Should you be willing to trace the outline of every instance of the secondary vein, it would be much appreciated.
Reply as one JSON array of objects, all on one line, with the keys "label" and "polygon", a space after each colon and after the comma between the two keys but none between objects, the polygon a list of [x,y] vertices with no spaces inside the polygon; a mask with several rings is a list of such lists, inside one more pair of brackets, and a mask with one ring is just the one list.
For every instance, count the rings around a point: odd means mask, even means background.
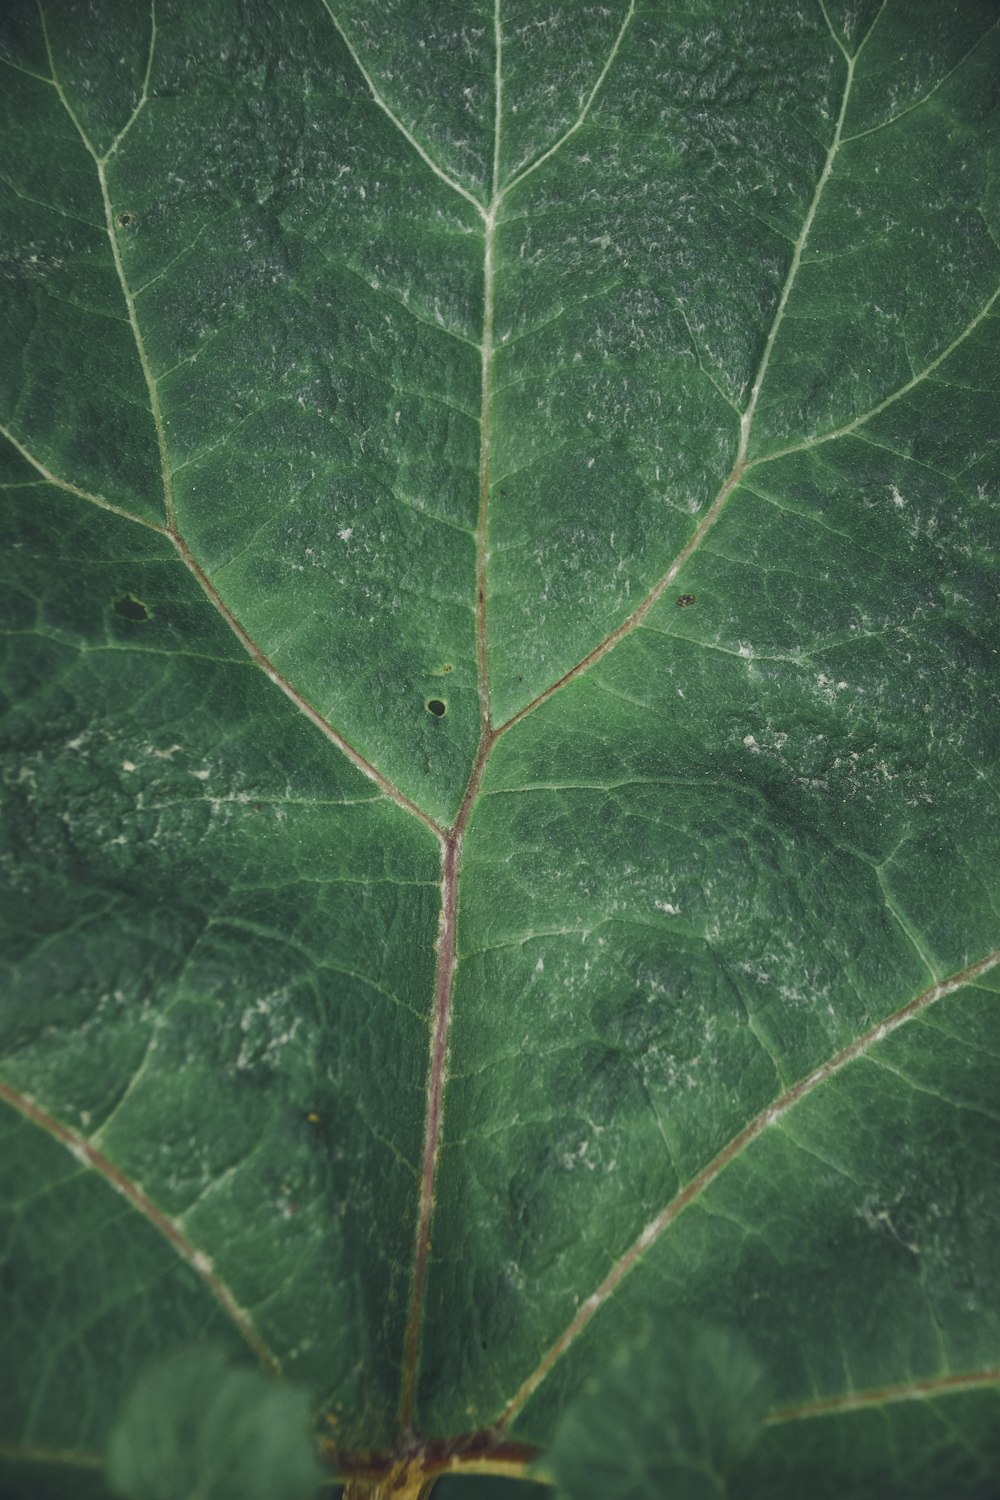
[{"label": "secondary vein", "polygon": [[140,1186],[125,1174],[84,1137],[59,1120],[14,1086],[0,1080],[0,1098],[32,1124],[66,1147],[84,1167],[95,1171],[139,1213],[148,1221],[196,1273],[239,1330],[262,1363],[272,1370],[279,1371],[279,1363],[255,1328],[249,1316],[214,1270],[211,1260],[184,1235],[174,1220],[160,1210]]},{"label": "secondary vein", "polygon": [[598,1287],[587,1299],[504,1408],[495,1425],[498,1430],[505,1428],[519,1413],[547,1375],[668,1228],[692,1203],[696,1201],[732,1162],[744,1153],[754,1140],[779,1121],[802,1100],[880,1042],[946,996],[968,985],[1000,963],[1000,949],[933,985],[868,1030],[785,1091],[754,1118],[684,1186],[644,1228],[618,1260]]},{"label": "secondary vein", "polygon": [[106,230],[115,267],[147,392],[158,449],[167,526],[172,527],[174,523],[174,510],[171,467],[167,448],[165,430],[156,379],[153,373],[137,316],[134,299],[120,254],[106,172],[106,162],[134,121],[147,99],[156,36],[155,9],[151,13],[151,37],[141,99],[126,124],[104,156],[98,153],[65,92],[57,72],[48,34],[43,7],[39,3],[39,14],[53,85],[85,148],[95,163],[102,199]]},{"label": "secondary vein", "polygon": [[[496,730],[497,735],[505,732],[597,662],[642,623],[664,592],[670,586],[718,520],[747,469],[756,461],[748,458],[752,425],[772,354],[795,283],[805,246],[838,151],[852,85],[855,61],[878,19],[878,15],[853,56],[846,55],[847,72],[837,119],[829,148],[799,233],[747,404],[740,418],[740,436],[733,465],[709,508],[702,517],[688,541],[634,611],[588,653]],[[590,98],[596,93],[620,44],[632,14],[631,7],[609,59]],[[508,186],[513,186],[546,158],[542,157]],[[581,123],[591,103],[590,99],[577,124]]]},{"label": "secondary vein", "polygon": [[772,354],[798,274],[804,249],[825,189],[833,170],[835,161],[841,142],[843,127],[853,83],[857,53],[852,56],[845,54],[847,70],[840,108],[829,148],[798,237],[795,244],[776,312],[771,325],[746,408],[741,419],[741,433],[738,461],[746,461],[752,424]]},{"label": "secondary vein", "polygon": [[479,199],[439,165],[393,110],[377,86],[372,76],[364,65],[357,49],[328,0],[320,0],[371,94],[373,100],[418,155],[435,175],[454,191],[471,203],[481,217],[485,217],[485,211]]}]

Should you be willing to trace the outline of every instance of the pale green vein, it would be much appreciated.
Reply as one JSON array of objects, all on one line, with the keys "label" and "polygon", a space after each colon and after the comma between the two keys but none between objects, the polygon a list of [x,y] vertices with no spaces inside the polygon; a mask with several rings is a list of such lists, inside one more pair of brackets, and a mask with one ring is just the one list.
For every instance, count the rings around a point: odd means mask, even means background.
[{"label": "pale green vein", "polygon": [[701,349],[696,339],[695,335],[683,304],[678,299],[676,305],[686,328],[697,367],[702,376],[710,382],[720,396],[742,419],[742,415],[736,402],[705,365]]},{"label": "pale green vein", "polygon": [[365,66],[358,51],[328,0],[320,0],[376,104],[432,172],[451,189],[468,201],[482,218],[486,218],[486,210],[480,201],[466,188],[439,165],[393,110],[377,86],[372,76]]},{"label": "pale green vein", "polygon": [[867,1063],[896,1077],[912,1091],[934,1099],[952,1109],[981,1116],[986,1119],[1000,1123],[1000,1111],[989,1109],[985,1104],[950,1096],[922,1081],[916,1079],[897,1064],[891,1063],[883,1057],[873,1054],[864,1059]]},{"label": "pale green vein", "polygon": [[549,160],[578,132],[585,122],[596,98],[618,54],[626,33],[635,13],[635,0],[630,0],[625,16],[604,64],[577,118],[549,148],[515,175],[505,186],[501,196],[508,193]]},{"label": "pale green vein", "polygon": [[41,475],[46,482],[94,505],[163,535],[167,529],[159,524],[128,511],[97,494],[86,490],[58,476],[17,439],[4,423],[0,423],[0,433],[31,466]]},{"label": "pale green vein", "polygon": [[[394,992],[388,989],[371,976],[319,957],[310,950],[307,945],[288,933],[261,923],[223,913],[210,919],[204,930],[227,929],[244,933],[288,948],[307,960],[315,969],[339,974],[352,979],[373,990],[397,1007],[410,1013],[424,1026],[428,1024],[427,1017]],[[342,806],[340,802],[325,805]],[[373,799],[362,799],[367,803]],[[281,799],[286,806],[287,799]]]},{"label": "pale green vein", "polygon": [[101,1140],[133,1096],[146,1074],[150,1062],[157,1049],[160,1034],[167,1011],[164,1012],[150,1029],[142,1057],[120,1096],[111,1110],[98,1127],[87,1137],[89,1145],[99,1149]]},{"label": "pale green vein", "polygon": [[139,99],[125,125],[114,138],[104,157],[105,162],[113,155],[132,127],[148,101],[150,81],[157,34],[155,0],[150,0],[150,36],[146,67]]},{"label": "pale green vein", "polygon": [[1000,20],[988,28],[938,81],[930,90],[905,108],[876,125],[843,138],[844,144],[872,135],[890,127],[927,104],[978,48],[982,46],[988,36],[1000,26]]},{"label": "pale green vein", "polygon": [[503,40],[501,22],[501,0],[494,0],[494,132],[491,192],[491,203],[495,206],[499,197],[499,172],[502,119],[502,87],[503,77],[502,68]]},{"label": "pale green vein", "polygon": [[16,62],[10,56],[0,56],[0,62],[11,69],[44,84],[51,86],[53,82],[52,78],[41,74]]},{"label": "pale green vein", "polygon": [[747,469],[794,453],[806,451],[852,433],[906,396],[928,378],[969,338],[988,315],[1000,295],[999,285],[976,314],[951,343],[904,385],[887,396],[879,403],[841,427],[747,461]]},{"label": "pale green vein", "polygon": [[283,676],[257,645],[225,604],[173,525],[164,526],[135,515],[58,477],[17,440],[4,425],[0,423],[0,432],[22,456],[51,484],[130,521],[138,523],[164,537],[173,545],[181,560],[252,659],[305,717],[359,769],[379,786],[383,793],[413,815],[440,839],[442,835],[439,826],[356,750]]},{"label": "pale green vein", "polygon": [[430,510],[412,498],[406,496],[395,490],[390,491],[397,504],[413,512],[425,521],[432,521],[457,531],[467,537],[473,538],[477,535],[473,528],[442,514]]},{"label": "pale green vein", "polygon": [[[561,320],[572,312],[619,289],[621,285],[621,281],[614,281],[603,287],[576,300],[561,306],[556,312],[542,321],[515,333],[501,333],[497,343],[497,352],[506,352],[524,339],[534,337]],[[505,217],[505,224],[512,222]]]},{"label": "pale green vein", "polygon": [[[147,391],[159,453],[167,527],[173,528],[174,510],[171,470],[167,448],[164,422],[155,378],[149,360],[133,297],[121,257],[115,228],[113,211],[105,167],[107,161],[120,136],[105,156],[100,156],[83,127],[59,80],[49,39],[43,7],[39,4],[40,20],[53,82],[59,97],[83,144],[95,163],[104,208],[105,224],[113,260]],[[147,84],[152,61],[153,42],[155,38],[155,19],[154,15],[146,80]],[[129,128],[146,98],[142,98],[125,129]]]},{"label": "pale green vein", "polygon": [[26,192],[2,172],[0,172],[0,179],[20,201],[33,204],[72,223],[78,223],[99,231],[103,226],[97,222],[63,208],[58,207]]},{"label": "pale green vein", "polygon": [[[641,786],[652,786],[673,788],[682,787],[708,787],[716,784],[705,778],[698,780],[688,777],[637,777],[608,782],[585,781],[560,783],[537,782],[511,787],[484,788],[479,795],[483,797],[518,796],[533,792],[554,793],[582,791],[591,792],[597,791],[609,793]],[[648,706],[637,702],[637,706],[644,708]]]},{"label": "pale green vein", "polygon": [[366,274],[348,262],[330,255],[320,246],[316,246],[324,264],[333,269],[343,271],[358,281],[368,292],[393,303],[401,308],[418,323],[480,352],[480,343],[461,330],[450,326],[438,318],[427,315],[406,298],[406,294],[375,282]]},{"label": "pale green vein", "polygon": [[[741,418],[741,435],[737,463],[746,463],[753,420],[773,352],[797,278],[805,247],[834,165],[840,147],[843,128],[853,83],[855,63],[861,47],[854,56],[845,55],[847,69],[840,107],[827,155],[799,234],[794,245],[790,262],[776,312],[771,325],[746,408]],[[821,8],[829,26],[829,19],[821,1]]]}]

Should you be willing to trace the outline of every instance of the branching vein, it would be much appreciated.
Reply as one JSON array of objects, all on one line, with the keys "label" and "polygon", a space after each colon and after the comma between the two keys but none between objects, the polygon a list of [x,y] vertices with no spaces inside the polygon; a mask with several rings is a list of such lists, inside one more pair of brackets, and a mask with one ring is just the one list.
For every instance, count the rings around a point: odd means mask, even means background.
[{"label": "branching vein", "polygon": [[994,951],[966,968],[933,985],[873,1027],[783,1093],[737,1134],[645,1227],[612,1268],[595,1292],[582,1302],[577,1313],[504,1408],[496,1424],[501,1430],[517,1416],[546,1376],[668,1228],[761,1134],[778,1123],[800,1102],[901,1027],[953,992],[971,984],[1000,963],[1000,951]]},{"label": "branching vein", "polygon": [[485,210],[479,199],[438,164],[390,106],[363,62],[354,44],[328,0],[320,0],[369,90],[374,101],[412,148],[438,178],[472,205],[480,215],[485,218]]},{"label": "branching vein", "polygon": [[559,151],[568,140],[579,131],[585,122],[595,101],[616,58],[635,13],[635,0],[630,0],[625,16],[606,60],[577,118],[550,147],[518,173],[505,187],[506,193],[522,182]]},{"label": "branching vein", "polygon": [[274,1371],[279,1368],[278,1361],[259,1335],[246,1312],[236,1301],[229,1289],[216,1273],[209,1258],[186,1237],[175,1222],[158,1208],[139,1185],[129,1178],[85,1138],[42,1108],[30,1097],[0,1079],[0,1099],[70,1151],[83,1167],[95,1171],[161,1234],[186,1263],[191,1266],[263,1363]]}]

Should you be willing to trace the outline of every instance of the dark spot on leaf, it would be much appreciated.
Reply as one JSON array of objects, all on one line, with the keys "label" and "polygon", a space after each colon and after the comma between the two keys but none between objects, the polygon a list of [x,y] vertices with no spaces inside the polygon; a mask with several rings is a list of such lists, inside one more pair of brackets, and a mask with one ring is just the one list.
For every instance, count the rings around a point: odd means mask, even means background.
[{"label": "dark spot on leaf", "polygon": [[676,602],[678,607],[686,607],[692,605],[696,602],[696,596],[692,594],[683,594],[677,598]]},{"label": "dark spot on leaf", "polygon": [[119,228],[126,228],[134,223],[134,215],[128,212],[121,212],[118,216],[116,221]]},{"label": "dark spot on leaf", "polygon": [[429,698],[425,705],[427,711],[436,717],[442,717],[447,711],[447,706],[446,702],[438,698]]},{"label": "dark spot on leaf", "polygon": [[120,617],[135,622],[147,621],[151,618],[150,611],[144,603],[130,594],[125,594],[114,602],[114,610]]}]

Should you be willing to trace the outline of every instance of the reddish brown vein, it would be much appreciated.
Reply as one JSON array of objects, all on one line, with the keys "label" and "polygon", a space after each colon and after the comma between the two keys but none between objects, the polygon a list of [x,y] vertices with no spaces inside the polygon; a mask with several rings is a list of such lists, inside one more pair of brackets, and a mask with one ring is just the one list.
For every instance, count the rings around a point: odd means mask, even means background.
[{"label": "reddish brown vein", "polygon": [[1000,1385],[1000,1368],[991,1368],[982,1371],[962,1373],[909,1382],[868,1391],[820,1399],[772,1411],[766,1418],[766,1425],[778,1425],[783,1423],[852,1412],[910,1400],[922,1400],[957,1394],[980,1388]]},{"label": "reddish brown vein", "polygon": [[570,1323],[544,1354],[538,1365],[503,1409],[496,1425],[500,1430],[514,1418],[555,1365],[654,1244],[670,1226],[758,1136],[788,1113],[796,1104],[882,1040],[948,994],[968,984],[1000,962],[1000,949],[927,989],[820,1065],[752,1119],[644,1228],[594,1292],[582,1304]]},{"label": "reddish brown vein", "polygon": [[518,1478],[526,1477],[530,1465],[538,1458],[540,1450],[534,1445],[500,1439],[492,1432],[477,1431],[446,1439],[433,1439],[417,1443],[402,1443],[390,1454],[354,1454],[340,1450],[331,1442],[321,1443],[321,1453],[340,1480],[347,1482],[348,1495],[355,1494],[376,1500],[378,1496],[392,1495],[400,1500],[409,1495],[419,1494],[444,1473],[485,1474]]},{"label": "reddish brown vein", "polygon": [[[341,1479],[357,1485],[358,1493],[371,1496],[380,1482],[391,1495],[401,1492],[398,1480],[416,1476],[422,1483],[446,1473],[503,1475],[514,1478],[525,1477],[542,1452],[534,1445],[501,1438],[494,1429],[456,1435],[447,1439],[400,1443],[394,1451],[383,1455],[351,1453],[328,1441],[321,1445],[323,1456]],[[933,1400],[1000,1385],[1000,1367],[980,1371],[956,1373],[823,1398],[773,1410],[764,1418],[767,1426],[851,1413],[914,1400]],[[79,1461],[86,1462],[88,1456],[79,1454]],[[78,1456],[69,1453],[67,1462]],[[38,1457],[49,1456],[40,1450]]]},{"label": "reddish brown vein", "polygon": [[140,1186],[129,1178],[83,1136],[57,1119],[28,1096],[0,1079],[0,1097],[26,1119],[66,1147],[82,1165],[96,1172],[157,1230],[178,1254],[196,1273],[264,1365],[275,1371],[280,1370],[278,1362],[228,1288],[215,1272],[209,1257],[194,1246],[173,1220],[158,1207]]},{"label": "reddish brown vein", "polygon": [[480,722],[480,736],[472,771],[453,827],[443,836],[441,898],[420,1191],[410,1300],[404,1339],[401,1402],[401,1420],[404,1433],[412,1430],[435,1197],[435,1185],[443,1123],[443,1099],[448,1070],[449,1040],[457,962],[456,930],[458,907],[458,889],[463,837],[496,736],[491,726],[487,631],[487,584],[494,295],[494,246],[497,215],[502,195],[499,188],[499,152],[501,121],[501,39],[498,0],[494,4],[496,55],[492,196],[484,217],[484,253],[479,472],[479,497],[476,536],[476,588],[475,633]]},{"label": "reddish brown vein", "polygon": [[496,736],[484,725],[473,769],[455,824],[442,841],[442,893],[437,944],[434,1013],[432,1021],[422,1168],[411,1295],[404,1340],[401,1416],[404,1431],[412,1428],[427,1273],[431,1246],[430,1234],[435,1198],[434,1192],[443,1121],[443,1101],[448,1063],[448,1042],[453,1006],[454,981],[457,962],[457,891],[464,834]]},{"label": "reddish brown vein", "polygon": [[416,1374],[430,1241],[430,1228],[434,1202],[434,1186],[439,1146],[452,1000],[452,988],[456,959],[456,921],[459,844],[450,834],[442,851],[442,893],[437,946],[434,1010],[431,1033],[423,1157],[411,1296],[404,1341],[401,1419],[405,1430],[412,1426]]}]

